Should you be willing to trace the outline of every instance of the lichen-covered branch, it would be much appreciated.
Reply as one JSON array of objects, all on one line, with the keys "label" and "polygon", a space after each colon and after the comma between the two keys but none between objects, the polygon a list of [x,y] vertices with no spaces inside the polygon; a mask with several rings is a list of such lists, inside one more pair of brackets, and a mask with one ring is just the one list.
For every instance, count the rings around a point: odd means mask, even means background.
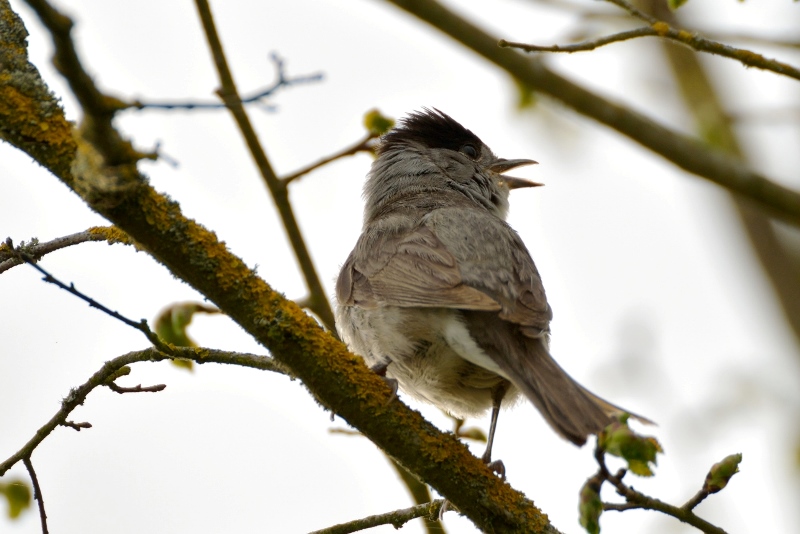
[{"label": "lichen-covered branch", "polygon": [[[347,421],[409,470],[435,488],[483,530],[498,532],[554,532],[545,515],[520,493],[498,478],[455,437],[442,432],[393,397],[384,382],[367,368],[361,359],[349,353],[342,344],[320,328],[317,322],[263,281],[208,230],[183,215],[177,203],[157,193],[137,171],[135,153],[111,166],[108,159],[126,151],[115,143],[126,144],[117,134],[95,146],[90,140],[98,136],[97,130],[78,138],[66,151],[58,142],[39,144],[37,159],[85,200],[89,206],[112,222],[177,277],[187,282],[217,306],[268,349],[278,363],[302,381],[319,402]],[[62,114],[34,117],[38,121],[72,134]],[[49,28],[49,19],[61,20],[43,0],[30,0],[34,10],[44,12],[43,20]],[[85,81],[80,62],[72,62],[70,68],[61,68],[66,77]],[[72,43],[54,35],[56,47],[71,47]],[[84,130],[103,120],[102,116],[85,121]],[[8,11],[7,0],[0,0],[0,10]],[[0,24],[9,24],[10,18],[3,13]],[[98,379],[106,378],[114,370],[108,369]],[[50,29],[58,34],[63,24]],[[89,107],[83,110],[87,115],[95,112]]]}]

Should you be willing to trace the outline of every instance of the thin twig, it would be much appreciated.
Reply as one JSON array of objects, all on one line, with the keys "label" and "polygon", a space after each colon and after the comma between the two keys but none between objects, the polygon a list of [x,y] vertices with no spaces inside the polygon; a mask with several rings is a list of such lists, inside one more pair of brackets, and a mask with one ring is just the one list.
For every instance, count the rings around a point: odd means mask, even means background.
[{"label": "thin twig", "polygon": [[378,526],[391,524],[395,529],[399,529],[407,522],[416,518],[425,516],[432,517],[438,517],[438,511],[444,501],[441,498],[428,503],[422,504],[409,508],[372,516],[336,525],[323,529],[312,532],[309,534],[347,534],[371,528]]},{"label": "thin twig", "polygon": [[44,275],[43,281],[53,284],[87,302],[90,306],[99,310],[131,327],[135,328],[144,334],[152,344],[167,354],[171,353],[172,349],[163,342],[155,333],[151,331],[145,318],[137,322],[126,317],[119,313],[108,308],[77,289],[73,284],[67,285],[56,278],[41,266],[36,263],[35,259],[25,252],[14,248],[13,243],[8,237],[5,244],[22,260],[30,265]]},{"label": "thin twig", "polygon": [[605,453],[601,447],[597,445],[594,455],[599,467],[598,474],[602,480],[610,482],[615,488],[618,494],[625,497],[626,504],[604,503],[604,510],[613,511],[622,511],[630,509],[639,509],[654,510],[673,517],[698,529],[707,534],[727,534],[724,530],[699,517],[693,513],[691,508],[674,506],[652,497],[645,495],[622,482],[627,470],[621,469],[616,473],[612,475],[606,466],[604,458]]},{"label": "thin twig", "polygon": [[84,429],[93,428],[90,422],[84,422],[76,423],[72,421],[62,421],[61,426],[72,428],[77,431]]},{"label": "thin twig", "polygon": [[[152,347],[141,351],[131,352],[108,361],[83,384],[70,390],[69,394],[62,401],[61,407],[51,419],[36,431],[33,437],[14,454],[0,464],[0,477],[4,475],[12,466],[30,456],[42,441],[58,426],[67,426],[75,429],[92,427],[87,423],[71,423],[66,419],[73,410],[84,403],[89,393],[99,387],[107,385],[108,380],[126,366],[133,363],[146,361],[157,362],[172,358]],[[208,363],[221,363],[287,374],[283,367],[271,358],[253,354],[228,352],[203,348],[187,348],[179,347],[174,350],[178,357],[192,360],[199,364]]]},{"label": "thin twig", "polygon": [[[66,247],[86,242],[106,241],[110,244],[117,243],[133,244],[132,240],[120,230],[114,227],[93,227],[84,231],[54,239],[45,243],[40,243],[35,239],[26,244],[22,243],[15,248],[29,255],[36,262],[47,254]],[[0,243],[0,273],[26,262],[15,251],[7,249]]]},{"label": "thin twig", "polygon": [[[296,85],[321,81],[323,77],[323,73],[292,77],[287,77],[284,68],[284,61],[275,53],[271,53],[270,58],[275,66],[276,74],[276,80],[271,86],[260,90],[248,96],[243,96],[241,100],[242,104],[257,103],[273,95],[280,89]],[[173,110],[199,110],[206,109],[219,110],[227,107],[226,103],[216,102],[167,102],[145,101],[137,99],[128,103],[125,108],[139,110],[150,109]]]},{"label": "thin twig", "polygon": [[325,165],[342,158],[354,155],[360,152],[372,152],[373,148],[371,141],[380,135],[370,132],[361,140],[351,146],[344,149],[330,156],[323,158],[316,162],[284,177],[280,179],[285,186],[293,181]]},{"label": "thin twig", "polygon": [[42,531],[42,534],[48,534],[47,517],[45,510],[43,498],[37,475],[33,467],[30,456],[23,457],[23,462],[28,472],[31,479],[34,491],[34,497],[37,502],[38,506]]},{"label": "thin twig", "polygon": [[292,206],[289,200],[287,187],[275,174],[240,98],[219,37],[211,10],[207,0],[196,0],[195,2],[220,80],[221,87],[217,93],[231,112],[278,210],[309,291],[308,307],[320,320],[332,334],[336,336],[333,313],[294,214]]},{"label": "thin twig", "polygon": [[619,42],[644,36],[656,35],[655,31],[650,27],[642,27],[632,30],[621,32],[593,40],[565,45],[542,46],[508,41],[502,39],[498,42],[498,46],[519,49],[528,52],[561,52],[570,53],[584,51],[590,51],[608,44]]},{"label": "thin twig", "polygon": [[140,384],[136,386],[132,387],[124,387],[116,385],[113,381],[106,384],[107,387],[113,391],[120,394],[128,393],[149,392],[159,392],[164,390],[167,386],[164,384],[159,384],[151,386],[143,386]]}]

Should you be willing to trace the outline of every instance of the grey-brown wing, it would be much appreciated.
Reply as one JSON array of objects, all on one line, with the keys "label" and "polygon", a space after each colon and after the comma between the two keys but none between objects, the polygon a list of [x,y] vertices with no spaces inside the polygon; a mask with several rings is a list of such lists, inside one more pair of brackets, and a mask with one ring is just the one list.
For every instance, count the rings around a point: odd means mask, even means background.
[{"label": "grey-brown wing", "polygon": [[488,295],[464,283],[457,260],[447,249],[429,227],[419,226],[402,233],[376,232],[362,236],[342,268],[337,283],[337,297],[341,305],[354,305],[369,308],[382,304],[404,307],[443,307],[470,310],[499,311],[502,307]]},{"label": "grey-brown wing", "polygon": [[464,284],[475,289],[488,296],[501,305],[499,318],[519,326],[524,334],[533,337],[539,337],[548,330],[552,314],[539,273],[527,249],[515,231],[503,221],[487,213],[475,212],[467,220],[471,221],[468,231],[469,241],[465,240],[464,213],[453,209],[442,209],[432,214],[427,223],[441,242],[456,258]]}]

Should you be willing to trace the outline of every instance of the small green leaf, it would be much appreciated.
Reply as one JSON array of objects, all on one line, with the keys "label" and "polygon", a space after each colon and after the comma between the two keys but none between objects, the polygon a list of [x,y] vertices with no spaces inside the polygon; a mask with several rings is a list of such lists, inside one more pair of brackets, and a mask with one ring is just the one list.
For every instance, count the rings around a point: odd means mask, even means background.
[{"label": "small green leaf", "polygon": [[656,454],[664,452],[660,444],[653,436],[641,436],[632,431],[627,424],[627,414],[620,417],[604,429],[598,436],[598,442],[601,448],[608,453],[626,460],[630,471],[639,476],[653,476],[652,466],[657,464]]},{"label": "small green leaf", "polygon": [[30,507],[31,503],[31,490],[27,484],[20,480],[13,480],[6,483],[0,482],[0,494],[5,496],[8,503],[8,517],[11,519],[17,519],[23,511]]},{"label": "small green leaf", "polygon": [[381,114],[379,110],[373,109],[364,114],[363,123],[366,129],[375,136],[380,136],[388,132],[393,127],[395,123],[394,119],[389,118]]},{"label": "small green leaf", "polygon": [[[161,311],[155,321],[155,333],[166,342],[179,347],[198,347],[197,343],[188,336],[188,328],[195,313],[219,313],[218,309],[194,302],[174,303]],[[189,360],[172,360],[172,363],[178,367],[193,370],[193,362]]]},{"label": "small green leaf", "polygon": [[736,453],[728,456],[719,462],[714,464],[707,475],[704,485],[704,489],[709,493],[715,493],[723,489],[734,475],[739,472],[738,466],[742,459],[742,453]]},{"label": "small green leaf", "polygon": [[667,2],[668,6],[671,11],[675,11],[687,2],[689,0],[667,0]]},{"label": "small green leaf", "polygon": [[599,518],[603,511],[603,505],[599,494],[601,483],[594,477],[587,480],[580,491],[579,506],[579,517],[580,523],[589,534],[600,534]]}]

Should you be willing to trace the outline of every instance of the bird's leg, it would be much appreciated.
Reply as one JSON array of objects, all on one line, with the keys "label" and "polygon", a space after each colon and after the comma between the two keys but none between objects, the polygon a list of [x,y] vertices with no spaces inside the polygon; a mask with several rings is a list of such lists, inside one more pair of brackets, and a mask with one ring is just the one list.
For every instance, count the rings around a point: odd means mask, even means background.
[{"label": "bird's leg", "polygon": [[398,382],[396,379],[386,376],[387,370],[391,362],[387,360],[387,361],[376,364],[371,366],[371,370],[376,374],[381,377],[390,389],[392,393],[387,403],[387,404],[397,397],[398,387]]},{"label": "bird's leg", "polygon": [[[501,402],[510,386],[510,383],[506,380],[502,380],[498,385],[493,388],[491,392],[492,398],[492,411],[489,434],[485,451],[481,458],[484,463],[494,472],[499,475],[502,479],[505,479],[505,468],[503,462],[500,460],[491,461],[491,455],[493,443]],[[444,513],[452,507],[449,501],[445,499],[439,511],[439,520],[442,520]]]},{"label": "bird's leg", "polygon": [[489,432],[486,449],[482,457],[483,462],[503,479],[505,479],[505,467],[501,460],[492,461],[491,456],[494,437],[501,404],[502,400],[510,385],[508,381],[504,380],[492,389],[492,412]]}]

